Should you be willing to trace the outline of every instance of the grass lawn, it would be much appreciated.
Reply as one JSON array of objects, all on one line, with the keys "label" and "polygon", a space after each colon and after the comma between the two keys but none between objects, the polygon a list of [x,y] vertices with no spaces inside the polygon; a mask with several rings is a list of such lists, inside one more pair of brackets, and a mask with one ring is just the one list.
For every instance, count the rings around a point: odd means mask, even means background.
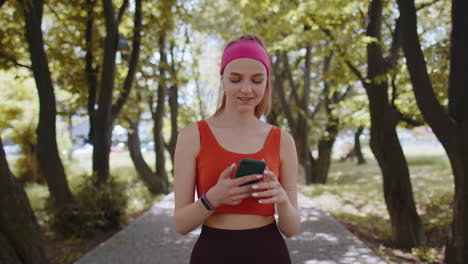
[{"label": "grass lawn", "polygon": [[414,195],[418,212],[422,220],[426,234],[426,241],[423,247],[414,249],[410,252],[404,252],[393,248],[391,228],[382,190],[383,186],[381,173],[376,161],[369,159],[367,164],[359,166],[351,162],[333,161],[327,185],[301,186],[301,191],[313,199],[318,206],[332,214],[342,223],[389,263],[441,263],[443,256],[442,248],[447,240],[452,219],[452,206],[454,187],[453,178],[448,160],[442,153],[434,154],[411,154],[407,155]]}]

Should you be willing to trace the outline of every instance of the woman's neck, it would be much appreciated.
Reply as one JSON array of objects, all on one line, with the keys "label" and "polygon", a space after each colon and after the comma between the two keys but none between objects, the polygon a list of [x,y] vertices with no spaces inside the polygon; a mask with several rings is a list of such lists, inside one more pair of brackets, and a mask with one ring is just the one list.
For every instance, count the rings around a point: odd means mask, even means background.
[{"label": "woman's neck", "polygon": [[216,119],[218,119],[220,125],[224,127],[248,127],[253,126],[259,123],[260,121],[254,114],[253,112],[240,112],[226,111],[226,108],[220,115],[216,116]]}]

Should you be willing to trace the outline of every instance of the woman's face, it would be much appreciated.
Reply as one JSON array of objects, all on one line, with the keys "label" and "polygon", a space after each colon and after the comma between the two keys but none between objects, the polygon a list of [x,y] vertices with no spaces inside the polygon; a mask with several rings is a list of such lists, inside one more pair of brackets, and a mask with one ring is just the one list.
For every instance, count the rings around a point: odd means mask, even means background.
[{"label": "woman's face", "polygon": [[265,92],[267,77],[266,67],[260,62],[254,59],[246,58],[239,58],[228,63],[225,68],[222,78],[226,99],[226,107],[243,112],[254,111],[256,106],[260,103],[263,98]]}]

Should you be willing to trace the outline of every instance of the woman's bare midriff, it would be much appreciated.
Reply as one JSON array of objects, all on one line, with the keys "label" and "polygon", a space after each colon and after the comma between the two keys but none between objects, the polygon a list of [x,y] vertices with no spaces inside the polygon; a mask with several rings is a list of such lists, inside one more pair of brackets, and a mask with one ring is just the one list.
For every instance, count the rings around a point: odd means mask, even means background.
[{"label": "woman's bare midriff", "polygon": [[234,230],[251,229],[261,227],[272,223],[276,220],[273,215],[269,216],[256,215],[238,214],[215,213],[207,218],[203,224],[206,226],[221,229]]}]

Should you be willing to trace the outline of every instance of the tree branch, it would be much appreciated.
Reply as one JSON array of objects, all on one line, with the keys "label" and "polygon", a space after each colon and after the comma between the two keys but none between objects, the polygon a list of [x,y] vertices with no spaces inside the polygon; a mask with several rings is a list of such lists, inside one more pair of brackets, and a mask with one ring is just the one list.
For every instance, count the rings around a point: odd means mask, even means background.
[{"label": "tree branch", "polygon": [[314,110],[310,115],[310,120],[314,120],[316,115],[317,115],[320,110],[322,104],[324,100],[322,99],[324,98],[320,98],[317,104],[314,109]]},{"label": "tree branch", "polygon": [[426,3],[419,5],[416,7],[416,11],[419,11],[423,9],[424,8],[431,6],[436,3],[440,1],[441,0],[435,0],[429,3]]},{"label": "tree branch", "polygon": [[50,4],[46,3],[45,4],[49,10],[53,13],[57,20],[58,21],[62,22],[60,23],[63,28],[65,28],[65,29],[68,33],[69,34],[72,36],[73,34],[70,29],[66,26],[68,25],[67,23],[63,23],[63,21],[60,17],[58,13],[56,12],[54,8],[52,8]]},{"label": "tree branch", "polygon": [[385,63],[385,71],[387,72],[395,67],[397,63],[399,57],[399,53],[402,43],[401,22],[401,18],[397,18],[395,24],[395,29],[393,33],[392,42],[390,50],[388,56],[384,59]]},{"label": "tree branch", "polygon": [[347,65],[350,69],[362,83],[364,86],[368,84],[357,67],[354,66],[349,60],[345,60],[346,65]]},{"label": "tree branch", "polygon": [[274,69],[273,73],[274,73],[275,80],[274,85],[276,86],[275,89],[278,93],[281,104],[287,120],[291,130],[294,130],[296,126],[296,121],[293,116],[290,108],[290,104],[287,103],[283,83],[283,81],[285,70],[280,70],[281,60],[281,51],[277,49],[276,54],[277,59],[273,65]]},{"label": "tree branch", "polygon": [[[346,65],[350,68],[350,70],[354,73],[364,86],[367,86],[368,84],[357,67],[353,65],[353,63],[348,60],[345,60]],[[314,20],[315,24],[319,26],[320,30],[330,39],[333,44],[335,39],[334,37],[331,33],[331,31],[327,29],[322,27],[318,22],[317,24],[315,20],[312,16],[312,20]],[[342,57],[345,58],[346,56],[345,52],[343,51],[338,47],[337,50]],[[369,22],[366,16],[365,15],[365,20],[366,26],[367,28],[367,23]]]},{"label": "tree branch", "polygon": [[406,59],[416,101],[420,110],[426,121],[430,126],[449,154],[454,148],[458,143],[455,139],[456,124],[451,118],[437,99],[428,73],[424,55],[421,46],[417,30],[417,26],[416,9],[413,1],[397,0],[402,23],[406,26],[402,27],[403,41],[403,49]]},{"label": "tree branch", "polygon": [[352,86],[348,84],[344,93],[339,96],[337,97],[339,98],[337,98],[335,103],[341,102],[343,100],[348,96],[352,89]]},{"label": "tree branch", "polygon": [[406,116],[400,112],[398,112],[400,115],[400,121],[406,122],[407,123],[411,125],[416,127],[417,126],[421,126],[425,124],[426,123],[416,120],[415,120],[408,116]]},{"label": "tree branch", "polygon": [[392,76],[391,83],[392,88],[391,105],[395,107],[395,103],[397,96],[396,78],[396,75],[394,76]]},{"label": "tree branch", "polygon": [[136,71],[138,65],[139,57],[141,42],[142,18],[142,7],[141,0],[136,0],[135,2],[136,4],[134,20],[133,40],[132,47],[132,52],[130,58],[127,74],[124,82],[123,91],[118,99],[112,108],[112,119],[114,120],[117,116],[123,107],[129,96],[134,79]]},{"label": "tree branch", "polygon": [[2,58],[8,61],[13,63],[16,66],[27,68],[28,70],[32,70],[32,68],[31,66],[20,63],[14,58],[2,52],[0,52],[0,58]]},{"label": "tree branch", "polygon": [[120,7],[117,19],[117,25],[119,25],[126,10],[129,4],[129,1],[128,0],[124,0],[124,2],[123,2],[121,7]]},{"label": "tree branch", "polygon": [[[299,98],[297,92],[297,87],[293,79],[291,70],[289,64],[289,60],[287,51],[284,51],[282,55],[283,58],[284,70],[286,72],[287,76],[291,89],[291,95],[295,102],[295,103],[299,105]],[[281,56],[279,53],[278,55],[278,59],[279,61]]]},{"label": "tree branch", "polygon": [[306,49],[305,60],[304,81],[304,89],[300,106],[301,106],[303,110],[307,113],[308,111],[308,106],[310,94],[310,90],[311,82],[310,78],[311,66],[311,52],[312,46],[307,44]]}]

